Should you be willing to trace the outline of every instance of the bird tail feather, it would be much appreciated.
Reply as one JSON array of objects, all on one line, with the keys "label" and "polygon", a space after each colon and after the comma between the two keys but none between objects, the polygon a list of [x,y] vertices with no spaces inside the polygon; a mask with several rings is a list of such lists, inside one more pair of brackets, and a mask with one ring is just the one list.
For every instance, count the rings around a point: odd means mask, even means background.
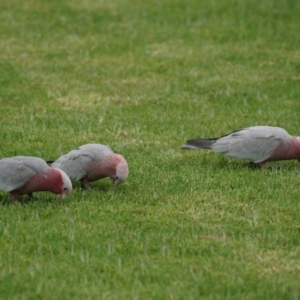
[{"label": "bird tail feather", "polygon": [[182,146],[181,149],[186,150],[206,149],[211,149],[213,144],[214,144],[216,140],[214,139],[191,139],[193,140],[188,140],[185,145]]},{"label": "bird tail feather", "polygon": [[47,165],[51,167],[54,162],[55,161],[46,161],[46,163],[49,164]]}]

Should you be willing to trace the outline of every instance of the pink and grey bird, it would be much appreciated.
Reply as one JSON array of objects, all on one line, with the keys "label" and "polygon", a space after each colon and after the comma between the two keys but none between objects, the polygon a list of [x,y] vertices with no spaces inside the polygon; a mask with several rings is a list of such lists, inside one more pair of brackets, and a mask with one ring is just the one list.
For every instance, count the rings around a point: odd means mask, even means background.
[{"label": "pink and grey bird", "polygon": [[72,191],[72,184],[68,176],[63,171],[48,166],[46,162],[41,158],[26,156],[18,156],[14,157],[0,159],[0,190],[8,192],[13,200],[17,200],[19,196],[26,194],[31,198],[33,197],[32,193],[40,191],[48,191],[58,195],[57,196],[63,199]]},{"label": "pink and grey bird", "polygon": [[245,159],[257,164],[269,161],[286,160],[296,159],[300,161],[300,137],[293,136],[289,135],[285,129],[279,127],[261,126],[254,126],[238,130],[218,138],[204,139],[196,139],[188,140],[186,144],[182,146],[182,149],[210,149],[214,152],[221,153],[232,158],[236,158]]},{"label": "pink and grey bird", "polygon": [[48,162],[50,166],[63,170],[71,179],[81,181],[81,188],[89,188],[89,183],[106,177],[110,178],[115,186],[127,180],[129,171],[128,170],[128,164],[122,155],[114,153],[109,146],[98,144],[86,144],[75,149],[64,155],[63,155],[53,162]]}]

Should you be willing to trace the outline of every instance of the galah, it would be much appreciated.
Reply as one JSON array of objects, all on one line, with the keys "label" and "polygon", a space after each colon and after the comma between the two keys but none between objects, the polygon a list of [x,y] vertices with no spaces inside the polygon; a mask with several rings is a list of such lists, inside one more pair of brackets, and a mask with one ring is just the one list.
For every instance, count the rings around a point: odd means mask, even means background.
[{"label": "galah", "polygon": [[279,127],[261,126],[253,126],[247,128],[241,129],[217,138],[203,139],[196,139],[188,140],[186,144],[182,146],[182,149],[200,149],[198,148],[210,149],[215,152],[220,153],[232,158],[237,158],[249,160],[256,164],[263,163],[268,161],[287,160],[295,159],[300,160],[300,137],[293,136],[289,135],[285,129]]},{"label": "galah", "polygon": [[51,166],[63,170],[71,179],[81,181],[81,188],[85,189],[89,188],[89,183],[106,177],[110,178],[115,186],[125,181],[128,176],[128,164],[122,155],[114,153],[109,146],[100,144],[87,144],[79,147],[60,157],[55,162],[47,162]]},{"label": "galah", "polygon": [[13,200],[17,200],[19,196],[26,194],[31,198],[33,197],[33,192],[44,191],[52,192],[62,199],[64,199],[72,190],[72,185],[71,181],[65,172],[55,168],[49,167],[43,159],[35,157],[25,156],[18,156],[14,157],[0,159],[0,190],[8,192]]}]

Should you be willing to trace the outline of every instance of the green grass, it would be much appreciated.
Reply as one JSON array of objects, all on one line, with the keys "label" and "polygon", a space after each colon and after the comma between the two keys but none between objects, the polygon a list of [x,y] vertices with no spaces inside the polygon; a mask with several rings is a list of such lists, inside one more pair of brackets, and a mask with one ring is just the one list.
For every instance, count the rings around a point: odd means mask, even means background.
[{"label": "green grass", "polygon": [[253,125],[281,126],[294,135],[299,135],[300,87],[300,2],[292,0],[217,1],[191,0],[133,1],[123,0],[48,0],[10,1],[0,2],[0,157],[19,155],[34,155],[50,160],[82,144],[94,142],[107,144],[127,158],[130,169],[128,181],[113,191],[108,178],[92,184],[92,191],[80,192],[78,183],[74,183],[74,191],[65,201],[58,201],[51,193],[38,193],[38,200],[29,202],[25,196],[21,205],[13,205],[7,193],[0,192],[0,299],[295,299],[300,299],[300,280],[299,163],[295,161],[271,163],[263,170],[250,169],[245,161],[234,160],[206,151],[185,152],[179,148],[188,138],[217,136],[242,127]]}]

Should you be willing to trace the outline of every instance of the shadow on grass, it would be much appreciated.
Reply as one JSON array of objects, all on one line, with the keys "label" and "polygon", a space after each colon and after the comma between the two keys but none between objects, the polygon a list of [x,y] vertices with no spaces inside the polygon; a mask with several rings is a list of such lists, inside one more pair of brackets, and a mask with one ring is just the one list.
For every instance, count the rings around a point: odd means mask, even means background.
[{"label": "shadow on grass", "polygon": [[[96,193],[100,195],[107,194],[114,194],[115,192],[122,193],[128,188],[123,184],[115,188],[111,183],[103,183],[98,181],[98,182],[91,183],[89,190],[81,189],[79,182],[73,183],[73,191],[67,198],[63,200],[59,199],[53,194],[45,192],[45,193],[41,192],[37,192],[33,194],[33,198],[29,198],[28,195],[23,195],[18,198],[18,201],[13,201],[8,193],[3,192],[0,196],[0,206],[5,206],[18,205],[25,206],[29,204],[42,203],[62,203],[71,198],[72,198],[72,193],[81,194],[86,196],[90,195],[94,197]],[[85,198],[80,198],[83,199]]]},{"label": "shadow on grass", "polygon": [[257,171],[262,171],[264,170],[273,172],[280,171],[295,171],[299,170],[300,164],[295,160],[285,161],[267,162],[263,164],[257,164],[246,160],[236,159],[231,159],[224,156],[213,155],[216,157],[212,158],[210,154],[202,156],[191,156],[181,157],[179,160],[177,157],[177,163],[181,165],[181,166],[191,164],[191,165],[200,166],[207,168],[222,169],[239,170],[243,168],[246,168],[250,170]]},{"label": "shadow on grass", "polygon": [[[91,191],[108,192],[112,190],[113,188],[112,184],[108,185],[110,184],[100,184],[96,182],[92,182],[91,184],[90,182],[90,188],[88,189],[83,189],[79,187],[76,189],[79,191],[83,191],[81,192],[87,191],[85,192]],[[75,189],[74,187],[73,189]]]},{"label": "shadow on grass", "polygon": [[[114,187],[110,180],[109,180],[106,178],[92,182],[89,183],[89,188],[87,189],[81,188],[81,185],[79,181],[72,181],[73,189],[73,191],[78,191],[85,192],[92,191],[107,192],[111,191]],[[123,185],[122,183],[121,185],[115,188],[119,189],[120,186],[124,186]]]},{"label": "shadow on grass", "polygon": [[0,205],[5,206],[17,206],[15,205],[25,206],[29,204],[40,203],[53,203],[53,202],[58,200],[60,201],[62,200],[58,199],[53,195],[42,196],[34,195],[33,198],[29,198],[28,195],[23,195],[18,198],[18,201],[15,201],[10,198],[9,194],[4,194],[0,196]]}]

